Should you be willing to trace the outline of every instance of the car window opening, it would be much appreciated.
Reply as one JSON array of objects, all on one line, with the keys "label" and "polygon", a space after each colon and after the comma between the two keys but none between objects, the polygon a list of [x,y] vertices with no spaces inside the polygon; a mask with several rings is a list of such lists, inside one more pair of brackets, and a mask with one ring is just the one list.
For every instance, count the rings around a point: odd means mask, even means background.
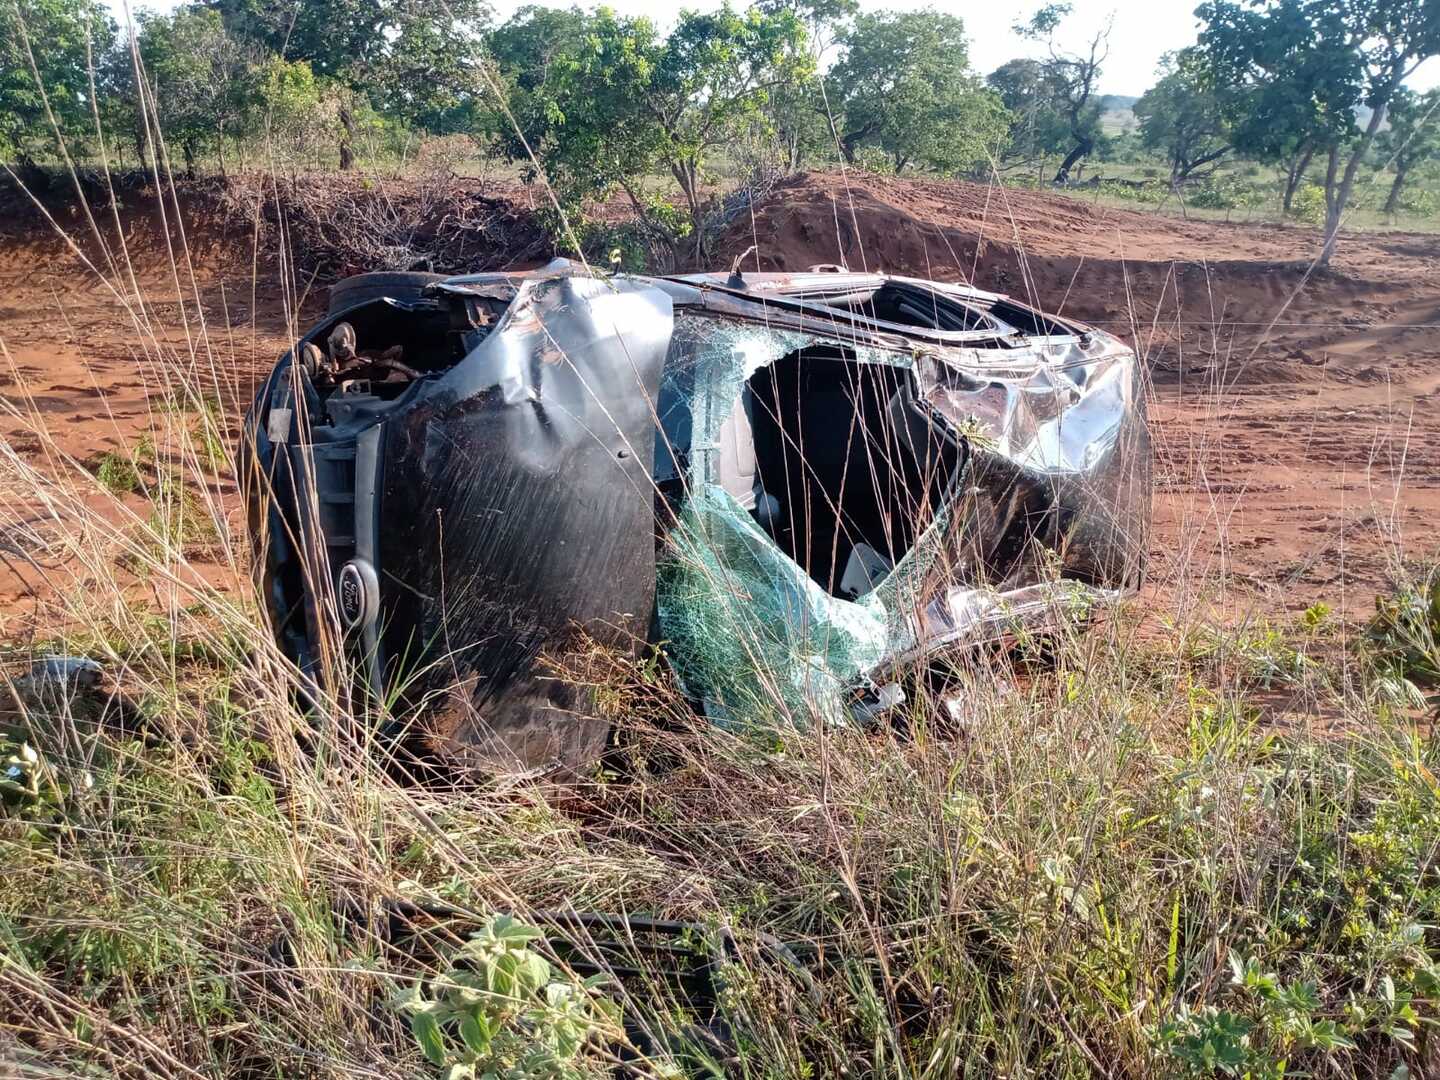
[{"label": "car window opening", "polygon": [[388,402],[399,397],[416,379],[451,369],[482,341],[504,310],[505,302],[482,297],[445,296],[398,303],[380,299],[352,308],[325,321],[302,342],[299,356],[322,400],[337,390],[343,394],[363,393]]},{"label": "car window opening", "polygon": [[860,317],[893,324],[950,332],[986,330],[1001,331],[1008,329],[984,311],[931,290],[891,282],[887,282],[875,288],[805,297],[833,309],[850,312]]}]

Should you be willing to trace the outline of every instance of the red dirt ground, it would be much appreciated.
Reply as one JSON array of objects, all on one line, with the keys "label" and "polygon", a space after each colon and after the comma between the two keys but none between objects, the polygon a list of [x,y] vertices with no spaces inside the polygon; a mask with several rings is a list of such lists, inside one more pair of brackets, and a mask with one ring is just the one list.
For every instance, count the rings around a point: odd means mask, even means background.
[{"label": "red dirt ground", "polygon": [[[1147,360],[1158,461],[1152,604],[1168,608],[1194,598],[1222,603],[1229,612],[1283,615],[1323,599],[1349,618],[1364,618],[1395,560],[1434,554],[1440,483],[1440,236],[1393,233],[1346,236],[1331,270],[1306,272],[1317,236],[1307,229],[1191,221],[1097,207],[1070,197],[954,183],[856,175],[808,174],[792,179],[730,226],[715,265],[794,270],[821,262],[973,282],[1104,327],[1132,341]],[[123,305],[43,225],[33,220],[0,225],[0,399],[42,418],[60,448],[82,460],[134,445],[162,409],[163,389]],[[198,292],[216,362],[221,409],[235,417],[286,339],[286,305],[280,270],[264,258],[252,276],[252,237],[208,220],[188,221],[195,280],[173,278],[153,201],[136,194],[121,217],[158,338],[185,358],[198,329],[181,321],[179,295]],[[35,574],[0,566],[0,635],[19,625],[37,602]],[[44,456],[27,420],[0,413],[0,438],[33,463]],[[25,516],[17,494],[6,492],[1,525]],[[316,312],[319,296],[311,296],[300,322]],[[84,219],[72,214],[62,224],[80,230]]]}]

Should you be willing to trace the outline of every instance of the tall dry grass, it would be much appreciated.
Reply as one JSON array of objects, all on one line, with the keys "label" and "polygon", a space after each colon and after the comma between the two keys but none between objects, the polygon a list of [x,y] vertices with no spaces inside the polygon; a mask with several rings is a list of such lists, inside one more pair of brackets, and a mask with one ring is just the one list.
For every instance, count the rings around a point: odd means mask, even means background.
[{"label": "tall dry grass", "polygon": [[[468,1007],[512,1039],[486,1061],[497,1076],[985,1077],[1211,1075],[1423,1076],[1440,1070],[1434,1026],[1440,989],[1440,792],[1435,744],[1324,611],[1297,625],[1257,613],[1215,626],[1203,614],[1225,581],[1197,547],[1163,565],[1170,600],[1161,612],[1133,607],[1086,628],[959,657],[943,671],[908,672],[906,710],[881,730],[801,729],[779,722],[731,732],[699,723],[662,666],[596,654],[582,674],[615,719],[617,749],[601,769],[561,784],[464,774],[416,783],[377,740],[375,707],[348,698],[344,651],[336,645],[318,699],[274,645],[248,582],[249,548],[234,499],[237,417],[213,409],[248,344],[212,321],[158,133],[160,177],[151,213],[175,243],[165,262],[179,305],[149,304],[119,224],[96,214],[68,241],[78,269],[110,290],[157,395],[148,437],[100,475],[64,452],[19,369],[6,407],[40,449],[25,455],[0,442],[0,532],[45,589],[35,632],[5,646],[3,811],[0,834],[0,1059],[11,1076],[415,1077],[436,1071],[411,1031],[417,1001],[456,1000],[457,956],[470,934],[508,913],[552,936],[510,951],[555,959],[543,982],[572,995],[483,990]],[[575,910],[645,914],[695,923],[666,944],[719,959],[705,977],[714,996],[687,1000],[652,954],[624,939],[606,955],[638,972],[587,987],[568,974],[600,947],[566,919]],[[1341,719],[1330,733],[1262,724],[1257,701],[1280,688],[1297,714]],[[31,663],[50,653],[97,659],[100,685],[31,674]],[[283,239],[254,275],[276,275],[293,341],[300,298]],[[571,1022],[583,1036],[574,1053],[533,1056]],[[453,1065],[467,1044],[449,1020],[438,1055]],[[1192,513],[1211,526],[1232,507],[1219,493]]]}]

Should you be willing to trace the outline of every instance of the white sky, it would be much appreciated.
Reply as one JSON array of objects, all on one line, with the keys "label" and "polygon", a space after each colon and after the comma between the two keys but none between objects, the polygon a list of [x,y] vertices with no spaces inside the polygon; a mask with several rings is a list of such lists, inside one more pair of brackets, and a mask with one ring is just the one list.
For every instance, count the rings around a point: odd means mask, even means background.
[{"label": "white sky", "polygon": [[[1105,94],[1140,95],[1153,83],[1161,55],[1194,43],[1199,26],[1192,13],[1201,0],[1072,0],[1073,13],[1062,26],[1062,34],[1086,41],[1113,15],[1110,58],[1102,70],[1101,89]],[[860,0],[864,10],[935,8],[961,16],[971,40],[971,63],[982,75],[1020,55],[1042,56],[1044,46],[1015,36],[1011,26],[1038,8],[1044,0],[1017,3],[965,3],[954,0]],[[605,0],[611,8],[624,15],[646,15],[662,27],[670,25],[681,8],[704,10],[720,6],[721,0]],[[574,0],[491,0],[498,20],[504,20],[528,2],[551,7],[569,7]],[[1419,91],[1440,84],[1440,58],[1431,58],[1408,83]],[[177,6],[176,0],[131,0],[132,5],[167,10]],[[121,0],[107,0],[119,19]],[[744,0],[732,0],[738,8],[745,6]],[[593,6],[594,0],[587,0],[582,6]]]}]

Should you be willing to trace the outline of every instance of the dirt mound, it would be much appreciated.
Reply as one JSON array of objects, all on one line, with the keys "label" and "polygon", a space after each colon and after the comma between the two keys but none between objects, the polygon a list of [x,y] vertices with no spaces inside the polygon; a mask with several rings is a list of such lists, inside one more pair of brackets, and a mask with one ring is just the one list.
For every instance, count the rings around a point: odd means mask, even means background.
[{"label": "dirt mound", "polygon": [[[284,178],[256,175],[183,179],[156,184],[142,173],[82,173],[78,190],[69,177],[55,177],[33,198],[7,181],[0,183],[0,217],[17,223],[17,236],[0,256],[10,260],[26,247],[54,254],[67,253],[51,221],[65,229],[97,266],[106,267],[106,247],[119,252],[118,232],[138,272],[168,269],[172,255],[186,253],[205,272],[230,261],[248,266],[253,260],[267,269],[287,265],[302,280],[325,282],[365,271],[427,269],[448,273],[468,273],[541,263],[553,255],[553,245],[533,202],[517,192],[443,178],[388,180],[349,175]],[[94,236],[93,221],[104,238],[103,246]]]},{"label": "dirt mound", "polygon": [[[885,176],[853,171],[845,173],[801,173],[780,182],[769,195],[730,225],[718,248],[731,259],[754,246],[744,265],[769,270],[795,270],[823,262],[902,273],[982,277],[993,265],[1010,266],[1023,254],[1028,258],[1146,263],[1191,262],[1296,269],[1305,267],[1318,246],[1318,231],[1307,227],[1207,221],[1105,207],[1078,195],[1012,189],[955,181]],[[1373,265],[1370,257],[1383,247],[1387,254],[1434,268],[1440,251],[1434,235],[1397,233],[1346,237],[1335,267],[1346,274]]]},{"label": "dirt mound", "polygon": [[[1207,371],[1223,361],[1240,382],[1309,377],[1302,366],[1285,364],[1291,354],[1304,354],[1323,324],[1336,324],[1338,311],[1351,321],[1335,328],[1369,325],[1416,298],[1417,283],[1440,274],[1440,237],[1422,235],[1370,234],[1345,237],[1333,270],[1315,269],[1310,260],[1319,242],[1315,230],[1274,225],[1209,222],[1107,208],[1078,197],[948,181],[850,174],[800,174],[785,181],[730,226],[718,245],[720,264],[790,272],[823,263],[965,282],[1015,295],[1132,338],[1147,352],[1162,378],[1177,377],[1197,363]],[[1246,362],[1228,365],[1239,354]]]}]

